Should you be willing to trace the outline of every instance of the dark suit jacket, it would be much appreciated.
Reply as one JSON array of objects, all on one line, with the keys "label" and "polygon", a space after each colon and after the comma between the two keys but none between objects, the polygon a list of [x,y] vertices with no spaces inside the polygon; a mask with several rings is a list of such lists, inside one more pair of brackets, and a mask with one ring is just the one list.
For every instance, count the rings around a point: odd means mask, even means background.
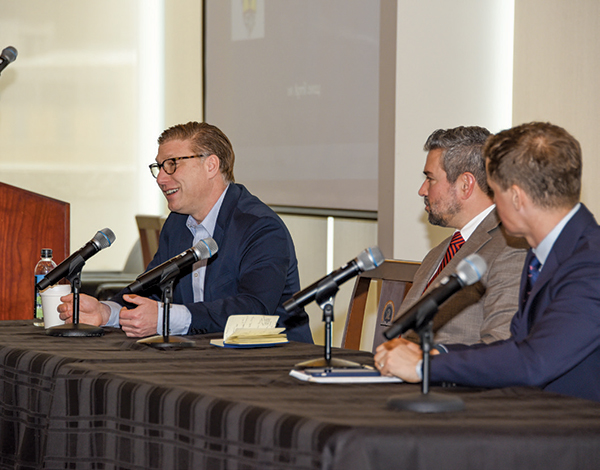
[{"label": "dark suit jacket", "polygon": [[[205,279],[204,301],[195,303],[193,299],[191,266],[174,286],[173,304],[184,304],[190,311],[193,317],[188,334],[199,334],[223,331],[228,317],[233,314],[274,314],[280,316],[278,326],[287,326],[288,339],[312,343],[312,337],[308,323],[308,316],[304,310],[292,316],[284,310],[282,304],[300,289],[296,255],[291,236],[281,219],[267,206],[254,196],[242,185],[230,184],[219,212],[213,237],[218,246],[217,254],[208,260]],[[186,226],[187,215],[171,213],[165,222],[161,232],[158,251],[146,270],[151,269],[190,248],[193,243],[193,235]],[[160,295],[154,290],[154,297]]]},{"label": "dark suit jacket", "polygon": [[[583,204],[564,228],[553,246],[538,278],[526,303],[520,302],[520,306],[511,323],[512,338],[489,345],[454,346],[449,353],[433,356],[431,364],[431,380],[439,382],[450,382],[482,387],[536,386],[549,391],[600,401],[600,228],[587,208]],[[529,253],[521,278],[521,293],[524,289],[526,270],[533,253]]]},{"label": "dark suit jacket", "polygon": [[[476,253],[484,259],[488,267],[480,281],[462,289],[441,305],[434,318],[435,343],[451,343],[472,344],[481,342],[488,343],[508,338],[510,322],[518,307],[519,276],[529,247],[524,239],[507,236],[494,209],[481,222],[466,242],[442,271],[437,280],[454,273],[460,261],[472,254]],[[412,286],[401,305],[398,314],[398,318],[420,300],[428,281],[438,267],[448,247],[451,237],[450,236],[427,254],[415,275]],[[419,342],[419,338],[413,331],[405,336],[414,341]],[[431,291],[436,285],[435,280],[426,292]]]}]

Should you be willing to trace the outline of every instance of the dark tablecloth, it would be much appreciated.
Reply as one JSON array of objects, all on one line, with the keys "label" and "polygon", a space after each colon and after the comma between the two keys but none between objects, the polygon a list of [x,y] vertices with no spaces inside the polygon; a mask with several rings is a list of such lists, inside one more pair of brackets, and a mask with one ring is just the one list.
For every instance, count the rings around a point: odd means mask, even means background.
[{"label": "dark tablecloth", "polygon": [[[295,363],[322,355],[322,347],[297,343],[262,349],[222,349],[209,345],[209,337],[195,337],[196,348],[166,352],[138,344],[118,330],[109,329],[102,338],[53,338],[26,322],[0,322],[0,408],[1,468],[256,469],[426,469],[430,468],[527,469],[600,468],[600,404],[525,388],[485,390],[431,387],[434,392],[460,396],[465,401],[466,411],[432,414],[390,410],[386,404],[389,396],[418,392],[419,386],[406,384],[308,384],[292,378],[288,373]],[[372,364],[372,354],[335,349],[333,356]]]}]

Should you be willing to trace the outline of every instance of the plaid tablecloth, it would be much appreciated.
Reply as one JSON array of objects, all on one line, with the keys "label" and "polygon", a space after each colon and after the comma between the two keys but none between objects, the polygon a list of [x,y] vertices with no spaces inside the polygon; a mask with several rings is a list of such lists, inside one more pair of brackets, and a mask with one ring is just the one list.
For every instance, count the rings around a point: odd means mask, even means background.
[{"label": "plaid tablecloth", "polygon": [[[211,347],[208,337],[196,337],[196,348],[176,351],[162,351],[143,346],[124,336],[120,330],[109,330],[103,338],[52,338],[25,322],[1,322],[0,327],[0,437],[2,445],[1,468],[254,469],[350,469],[479,468],[544,469],[600,468],[600,404],[524,388],[498,390],[444,389],[432,386],[432,391],[460,396],[465,401],[466,411],[434,414],[390,410],[385,404],[390,395],[418,392],[419,386],[404,384],[307,384],[288,376],[295,363],[323,355],[320,346],[293,343],[273,348],[237,350]],[[372,362],[371,354],[336,349],[333,356],[367,363]]]}]

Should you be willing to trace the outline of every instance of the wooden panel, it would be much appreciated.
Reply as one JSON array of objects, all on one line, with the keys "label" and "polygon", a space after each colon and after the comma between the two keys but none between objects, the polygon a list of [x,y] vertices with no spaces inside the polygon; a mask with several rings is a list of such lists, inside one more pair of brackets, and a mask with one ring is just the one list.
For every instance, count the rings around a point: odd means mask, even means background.
[{"label": "wooden panel", "polygon": [[34,267],[40,257],[41,248],[52,248],[54,260],[59,263],[69,255],[70,247],[70,204],[9,185],[0,182],[0,271],[1,275],[0,288],[0,320],[34,319]]}]

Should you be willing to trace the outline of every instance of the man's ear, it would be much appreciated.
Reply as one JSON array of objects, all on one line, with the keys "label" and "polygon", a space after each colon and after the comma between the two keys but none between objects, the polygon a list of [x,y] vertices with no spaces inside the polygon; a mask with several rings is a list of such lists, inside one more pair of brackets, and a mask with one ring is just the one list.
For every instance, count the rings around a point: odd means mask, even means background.
[{"label": "man's ear", "polygon": [[208,156],[207,156],[205,160],[205,164],[207,172],[208,172],[211,177],[219,174],[220,172],[220,161],[219,159],[216,155],[212,154]]},{"label": "man's ear", "polygon": [[468,199],[472,195],[475,188],[477,184],[475,177],[471,172],[465,172],[458,177],[457,181],[458,185],[457,188],[460,194],[463,199]]},{"label": "man's ear", "polygon": [[522,209],[527,197],[524,191],[520,187],[516,185],[512,185],[509,189],[511,196],[511,201],[514,209],[518,211]]}]

